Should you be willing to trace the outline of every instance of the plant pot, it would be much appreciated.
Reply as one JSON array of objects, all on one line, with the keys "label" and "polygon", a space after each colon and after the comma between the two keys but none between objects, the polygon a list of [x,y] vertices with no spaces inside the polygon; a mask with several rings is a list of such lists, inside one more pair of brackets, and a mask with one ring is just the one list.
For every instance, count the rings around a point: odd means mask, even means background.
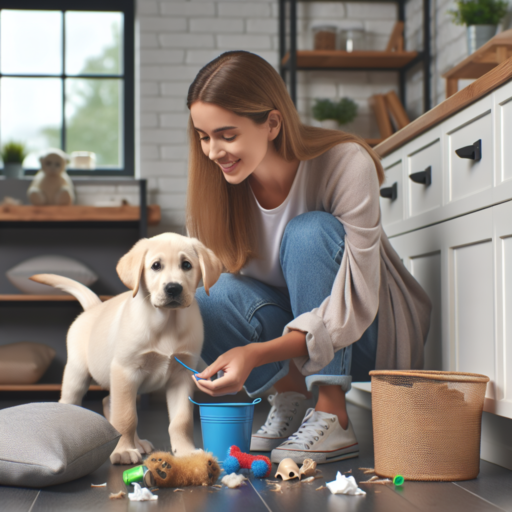
[{"label": "plant pot", "polygon": [[22,164],[20,163],[4,163],[4,174],[6,178],[21,178],[23,174]]},{"label": "plant pot", "polygon": [[319,122],[320,126],[325,129],[336,130],[340,129],[339,128],[339,123],[335,120],[331,119],[327,119]]},{"label": "plant pot", "polygon": [[472,54],[479,48],[488,41],[496,34],[497,26],[495,25],[471,25],[467,27],[467,42],[468,54]]}]

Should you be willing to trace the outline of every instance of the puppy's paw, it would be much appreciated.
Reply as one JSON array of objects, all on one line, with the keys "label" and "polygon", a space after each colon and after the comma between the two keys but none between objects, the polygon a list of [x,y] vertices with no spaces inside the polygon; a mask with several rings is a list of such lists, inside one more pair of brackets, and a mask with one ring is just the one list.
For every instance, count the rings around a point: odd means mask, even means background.
[{"label": "puppy's paw", "polygon": [[150,441],[146,440],[140,439],[138,437],[135,439],[135,443],[136,447],[140,454],[148,454],[154,451],[154,447]]},{"label": "puppy's paw", "polygon": [[142,461],[142,457],[140,453],[137,449],[123,449],[117,450],[117,449],[111,454],[110,459],[112,464],[137,464]]}]

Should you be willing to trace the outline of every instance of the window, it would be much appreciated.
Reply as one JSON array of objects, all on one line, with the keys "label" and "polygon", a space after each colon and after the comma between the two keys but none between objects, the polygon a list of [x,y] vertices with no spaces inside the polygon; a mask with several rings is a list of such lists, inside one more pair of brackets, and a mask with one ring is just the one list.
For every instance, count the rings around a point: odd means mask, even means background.
[{"label": "window", "polygon": [[58,147],[70,154],[85,151],[94,153],[95,169],[80,169],[71,162],[67,172],[77,175],[134,175],[134,9],[133,0],[2,0],[0,12],[0,145],[12,140],[26,144],[29,154],[24,162],[25,174],[34,174],[39,168],[38,156],[48,147]]}]

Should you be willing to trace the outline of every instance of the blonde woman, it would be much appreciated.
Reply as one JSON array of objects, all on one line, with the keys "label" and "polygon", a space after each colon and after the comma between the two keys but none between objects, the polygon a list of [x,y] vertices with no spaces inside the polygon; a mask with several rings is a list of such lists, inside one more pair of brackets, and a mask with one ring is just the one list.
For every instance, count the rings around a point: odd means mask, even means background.
[{"label": "blonde woman", "polygon": [[[423,347],[428,332],[431,306],[427,295],[406,269],[391,246],[380,224],[379,187],[385,177],[378,157],[365,142],[353,135],[303,125],[279,75],[265,60],[247,51],[226,52],[201,69],[188,92],[190,150],[187,225],[190,235],[198,238],[217,254],[227,271],[208,293],[199,288],[197,296],[204,322],[205,338],[202,356],[209,366],[196,381],[198,388],[215,397],[245,389],[253,397],[274,386],[277,393],[269,397],[272,407],[265,424],[253,436],[250,450],[271,451],[273,463],[289,457],[300,463],[307,457],[322,463],[358,456],[358,442],[347,414],[345,396],[353,380],[369,380],[368,373],[373,368],[423,368]],[[225,375],[215,380],[209,379],[222,370]]]}]

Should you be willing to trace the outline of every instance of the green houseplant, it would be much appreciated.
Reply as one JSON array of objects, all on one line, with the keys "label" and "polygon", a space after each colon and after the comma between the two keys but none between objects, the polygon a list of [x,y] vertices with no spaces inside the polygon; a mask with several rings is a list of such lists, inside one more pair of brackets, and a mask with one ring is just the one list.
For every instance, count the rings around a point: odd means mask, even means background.
[{"label": "green houseplant", "polygon": [[333,101],[329,99],[316,99],[312,110],[314,119],[321,123],[322,127],[332,129],[337,129],[341,125],[346,124],[354,120],[357,115],[357,104],[349,98],[344,97],[338,101]]},{"label": "green houseplant", "polygon": [[458,25],[466,25],[467,29],[467,34],[468,54],[472,53],[495,35],[499,23],[507,13],[508,3],[506,0],[459,0],[456,2],[457,8],[448,12],[450,13],[453,22]]},{"label": "green houseplant", "polygon": [[21,177],[22,171],[22,163],[27,155],[25,145],[22,143],[12,141],[3,145],[0,152],[4,165],[4,175],[8,178],[17,178]]}]

